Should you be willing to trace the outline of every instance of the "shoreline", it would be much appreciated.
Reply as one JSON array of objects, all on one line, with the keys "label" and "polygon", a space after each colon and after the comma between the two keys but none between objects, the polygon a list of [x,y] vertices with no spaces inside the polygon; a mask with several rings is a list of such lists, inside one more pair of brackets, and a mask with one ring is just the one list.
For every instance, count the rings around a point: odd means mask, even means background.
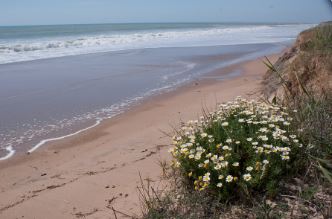
[{"label": "shoreline", "polygon": [[[0,183],[1,187],[0,214],[7,218],[14,218],[20,216],[42,218],[46,216],[50,218],[73,217],[79,213],[101,217],[110,217],[112,212],[108,207],[111,205],[122,212],[139,213],[138,196],[136,189],[139,171],[145,177],[150,177],[157,181],[161,171],[157,163],[159,159],[169,159],[167,148],[171,140],[162,133],[171,133],[171,126],[177,126],[180,122],[197,117],[203,108],[213,109],[217,102],[230,100],[239,95],[246,97],[250,96],[258,97],[260,79],[267,69],[259,59],[230,66],[223,69],[214,71],[207,75],[216,77],[235,70],[241,71],[240,75],[224,80],[204,79],[194,81],[189,84],[167,93],[149,97],[140,104],[131,108],[126,112],[101,122],[98,126],[74,136],[61,140],[50,142],[44,147],[27,156],[15,157],[0,164],[1,176]],[[268,55],[274,61],[279,55]],[[27,212],[27,209],[35,209],[35,212]],[[60,200],[66,200],[63,204]]]},{"label": "shoreline", "polygon": [[[142,103],[149,99],[166,93],[175,91],[184,86],[190,85],[193,81],[213,79],[220,80],[226,80],[240,75],[240,71],[228,72],[219,76],[214,76],[210,74],[217,69],[226,68],[235,64],[242,63],[260,56],[265,53],[270,54],[280,50],[279,46],[272,44],[255,44],[253,45],[231,46],[218,47],[219,53],[206,56],[192,55],[191,60],[187,60],[197,64],[198,63],[208,69],[201,70],[202,73],[197,73],[197,70],[194,71],[194,75],[190,75],[191,70],[185,70],[188,74],[183,82],[183,78],[176,82],[155,89],[149,90],[144,93],[137,94],[121,101],[113,103],[99,109],[94,109],[78,114],[72,119],[69,117],[65,117],[67,111],[64,111],[62,105],[58,103],[50,107],[42,108],[43,115],[49,114],[48,117],[52,117],[52,113],[46,113],[56,108],[57,114],[60,112],[64,113],[64,118],[66,118],[67,122],[62,129],[58,129],[61,123],[50,121],[49,126],[45,125],[39,126],[31,121],[30,127],[35,124],[37,129],[20,129],[18,125],[11,128],[19,130],[16,136],[4,131],[4,133],[11,134],[6,136],[7,140],[2,141],[3,147],[1,150],[0,164],[4,161],[16,156],[24,156],[33,152],[45,144],[59,140],[79,134],[97,126],[102,122],[117,116]],[[67,59],[61,58],[42,61],[42,65],[50,64],[54,67],[54,62],[68,61]],[[15,119],[15,115],[19,116],[24,114],[29,119],[34,112],[30,110],[23,112],[21,109],[20,114],[16,112],[12,115]],[[191,50],[196,51],[202,49],[207,51],[215,49],[208,47],[202,47],[200,48],[186,48],[184,51]],[[106,53],[102,54],[95,54],[90,57],[100,59],[104,56],[109,55],[115,55],[112,53]],[[62,99],[67,102],[70,100],[65,97],[58,97],[56,93],[52,93],[51,98]],[[109,110],[110,115],[96,115],[104,109]],[[107,92],[98,94],[98,99],[101,95],[107,102]],[[78,99],[85,95],[90,95],[83,89],[81,95],[75,97]],[[85,61],[80,59],[87,56],[82,55],[75,58],[75,62],[80,61]],[[10,128],[16,120],[10,121],[5,119],[4,122],[8,122]],[[40,99],[39,103],[31,102],[31,105],[39,104],[48,99]],[[20,68],[30,68],[30,63],[26,63]],[[77,119],[79,122],[84,121],[81,125],[74,124]],[[169,52],[169,48],[160,50],[165,53]],[[97,117],[86,119],[87,114],[90,118],[90,114]],[[32,80],[40,80],[39,77],[32,77]],[[250,48],[251,52],[246,52],[244,48]],[[16,102],[16,105],[24,105],[24,103]],[[5,111],[10,109],[5,103]],[[44,118],[39,121],[45,122],[48,120]],[[27,131],[32,132],[31,139]],[[37,97],[31,96],[33,102]],[[79,106],[78,111],[84,106]],[[20,124],[20,120],[17,120],[17,124]],[[255,51],[256,47],[261,49]],[[164,77],[174,77],[172,75]],[[91,87],[86,87],[87,91]],[[11,110],[16,111],[16,107]],[[22,128],[26,124],[21,124]],[[77,118],[84,119],[80,121]],[[181,48],[178,52],[183,51]],[[73,103],[77,102],[72,99]],[[68,108],[68,104],[64,106]],[[22,141],[17,143],[15,141]]]}]

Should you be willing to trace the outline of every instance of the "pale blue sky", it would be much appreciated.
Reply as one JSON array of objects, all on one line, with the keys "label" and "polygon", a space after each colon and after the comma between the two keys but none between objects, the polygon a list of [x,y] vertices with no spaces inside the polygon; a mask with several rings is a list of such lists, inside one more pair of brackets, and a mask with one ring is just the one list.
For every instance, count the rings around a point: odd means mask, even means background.
[{"label": "pale blue sky", "polygon": [[84,23],[107,23],[130,22],[275,22],[316,23],[328,20],[332,20],[332,5],[331,0],[0,0],[0,25],[53,24]]}]

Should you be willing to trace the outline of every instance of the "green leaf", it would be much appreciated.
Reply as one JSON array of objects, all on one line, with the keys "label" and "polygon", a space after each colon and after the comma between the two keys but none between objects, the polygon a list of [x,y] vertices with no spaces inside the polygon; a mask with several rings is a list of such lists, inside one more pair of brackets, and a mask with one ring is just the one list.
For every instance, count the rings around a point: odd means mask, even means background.
[{"label": "green leaf", "polygon": [[332,170],[332,162],[329,160],[318,158],[315,159],[322,163],[329,168],[331,168]]},{"label": "green leaf", "polygon": [[319,166],[319,168],[322,172],[325,178],[332,184],[332,173],[325,168],[323,167],[319,164],[318,168]]}]

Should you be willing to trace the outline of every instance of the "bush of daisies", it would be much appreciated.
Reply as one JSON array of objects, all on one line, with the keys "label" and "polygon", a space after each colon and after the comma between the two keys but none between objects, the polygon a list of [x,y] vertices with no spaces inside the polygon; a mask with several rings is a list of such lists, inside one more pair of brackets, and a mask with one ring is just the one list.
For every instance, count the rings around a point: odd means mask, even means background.
[{"label": "bush of daisies", "polygon": [[297,137],[291,129],[292,117],[287,113],[286,108],[268,104],[253,100],[248,101],[239,97],[234,101],[219,105],[214,113],[209,113],[195,121],[190,121],[183,125],[173,138],[173,146],[170,150],[173,156],[173,166],[183,174],[190,184],[190,187],[198,191],[205,190],[216,194],[221,198],[227,200],[233,196],[249,197],[255,192],[265,192],[272,195],[276,188],[282,176],[287,175],[292,168],[291,162],[300,154],[302,145]]}]

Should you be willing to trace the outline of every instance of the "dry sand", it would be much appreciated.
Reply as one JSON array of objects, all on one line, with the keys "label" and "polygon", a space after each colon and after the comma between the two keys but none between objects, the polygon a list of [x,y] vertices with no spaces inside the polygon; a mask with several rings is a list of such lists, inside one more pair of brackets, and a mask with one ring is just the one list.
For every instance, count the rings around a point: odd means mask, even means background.
[{"label": "dry sand", "polygon": [[[230,70],[241,69],[243,73],[241,76],[223,81],[219,80],[205,79],[193,83],[170,93],[151,98],[140,105],[123,114],[104,122],[98,127],[76,136],[50,144],[31,154],[14,158],[0,163],[0,218],[8,219],[17,218],[40,219],[81,218],[114,218],[111,207],[131,215],[140,213],[140,208],[137,189],[136,188],[139,184],[139,173],[145,178],[151,178],[157,183],[162,171],[158,164],[158,160],[170,160],[170,156],[167,152],[171,139],[164,134],[172,132],[172,127],[178,127],[180,120],[196,119],[201,113],[203,108],[211,110],[215,107],[216,103],[231,100],[237,96],[256,98],[259,94],[260,83],[266,68],[260,59],[244,63],[211,73],[216,76],[221,75]],[[269,57],[276,61],[277,55]],[[122,214],[118,214],[119,219]]]}]

